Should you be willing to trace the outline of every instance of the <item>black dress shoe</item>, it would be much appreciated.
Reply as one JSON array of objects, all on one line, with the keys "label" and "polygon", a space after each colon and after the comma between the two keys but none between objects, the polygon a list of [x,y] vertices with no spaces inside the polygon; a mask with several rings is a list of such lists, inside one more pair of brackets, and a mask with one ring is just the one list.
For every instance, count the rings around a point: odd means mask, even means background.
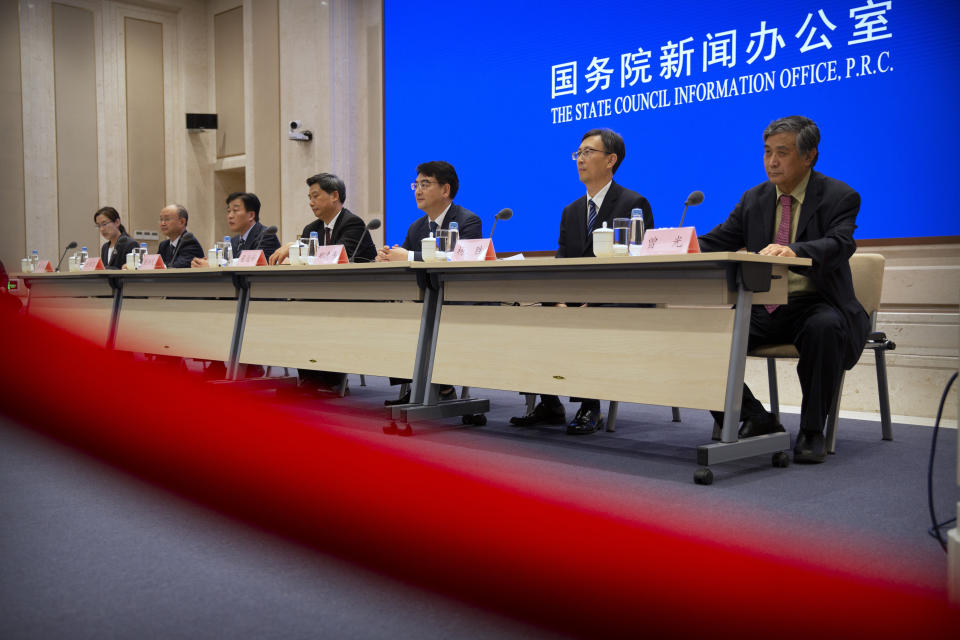
[{"label": "black dress shoe", "polygon": [[396,405],[409,404],[411,396],[409,389],[407,392],[402,395],[398,398],[393,400],[386,400],[384,403],[385,406],[392,406]]},{"label": "black dress shoe", "polygon": [[758,417],[746,418],[738,431],[738,438],[742,439],[747,438],[781,432],[785,431],[782,425],[778,422],[773,414],[767,414],[762,417]]},{"label": "black dress shoe", "polygon": [[581,407],[578,411],[573,421],[568,424],[566,432],[571,435],[584,435],[591,434],[603,427],[604,421],[600,410],[596,408],[592,409],[586,409]]},{"label": "black dress shoe", "polygon": [[439,401],[449,401],[457,399],[456,389],[452,386],[446,388],[439,391],[438,396]]},{"label": "black dress shoe", "polygon": [[794,462],[799,463],[820,463],[824,462],[827,456],[825,438],[822,433],[809,433],[801,430],[798,434],[794,449]]},{"label": "black dress shoe", "polygon": [[540,401],[531,412],[523,416],[513,417],[510,419],[510,423],[515,426],[525,427],[538,425],[538,424],[561,425],[566,424],[565,412],[562,406],[557,409],[549,408]]}]

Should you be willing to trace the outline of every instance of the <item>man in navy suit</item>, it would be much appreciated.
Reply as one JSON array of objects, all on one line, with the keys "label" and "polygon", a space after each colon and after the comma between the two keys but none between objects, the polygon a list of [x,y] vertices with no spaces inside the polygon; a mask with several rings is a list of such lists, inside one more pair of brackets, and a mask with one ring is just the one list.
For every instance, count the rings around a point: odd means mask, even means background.
[{"label": "man in navy suit", "polygon": [[[281,246],[275,233],[264,235],[265,228],[259,221],[261,204],[258,197],[252,193],[234,192],[227,196],[226,200],[227,208],[227,222],[230,229],[235,234],[231,238],[232,251],[235,258],[244,250],[253,249],[261,249],[267,260]],[[194,258],[191,262],[191,267],[205,267],[209,266],[207,258]]]},{"label": "man in navy suit", "polygon": [[[698,239],[702,251],[732,251],[742,248],[765,255],[811,258],[812,267],[791,268],[788,278],[788,302],[784,305],[756,305],[752,308],[749,348],[766,343],[792,342],[800,353],[797,369],[802,391],[800,429],[794,448],[795,462],[819,463],[826,459],[824,431],[826,416],[839,387],[842,370],[851,368],[861,355],[869,328],[869,319],[855,296],[848,258],[857,250],[853,237],[861,196],[846,184],[812,170],[818,158],[819,129],[812,120],[796,115],[773,121],[763,133],[765,169],[769,180],[745,192],[728,219]],[[783,427],[764,408],[745,385],[742,404],[739,437],[743,438],[783,431]],[[713,415],[722,425],[722,413]]]},{"label": "man in navy suit", "polygon": [[[463,239],[482,239],[482,224],[480,218],[470,211],[452,202],[459,189],[459,182],[455,167],[444,161],[432,161],[417,165],[417,179],[411,185],[418,206],[426,215],[415,220],[409,227],[403,245],[383,246],[377,254],[376,261],[422,261],[421,240],[441,229],[449,229],[450,223],[456,222],[459,228],[459,237]],[[456,396],[454,387],[440,388],[440,400],[453,400]],[[406,404],[411,396],[408,392],[397,399],[386,401],[386,405]],[[410,381],[391,377],[391,385]]]},{"label": "man in navy suit", "polygon": [[[576,161],[579,178],[586,188],[586,194],[565,207],[562,213],[556,258],[593,257],[592,231],[606,223],[612,230],[614,218],[629,218],[634,209],[642,209],[645,229],[653,228],[653,219],[651,206],[645,197],[614,182],[613,176],[625,157],[625,143],[620,135],[609,129],[593,129],[584,134],[579,147],[571,156]],[[541,424],[563,425],[566,421],[564,408],[558,397],[553,395],[541,395],[541,402],[527,415],[514,417],[509,421],[516,426],[531,426]],[[591,434],[604,425],[599,400],[570,398],[582,404],[575,417],[567,426],[567,433],[574,435]]]},{"label": "man in navy suit", "polygon": [[159,244],[158,253],[168,268],[189,268],[193,258],[204,258],[203,248],[193,234],[186,230],[189,214],[184,206],[177,204],[169,204],[161,210],[159,220],[161,231],[167,238]]},{"label": "man in navy suit", "polygon": [[[375,259],[377,251],[362,219],[344,207],[346,196],[346,189],[344,181],[334,174],[320,173],[310,177],[306,181],[310,206],[317,219],[306,225],[300,237],[309,238],[311,232],[317,232],[320,245],[343,245],[347,256],[357,262],[369,262]],[[270,264],[281,264],[289,255],[289,245],[280,248],[269,259]]]},{"label": "man in navy suit", "polygon": [[432,161],[417,165],[417,180],[410,185],[415,194],[417,207],[427,215],[414,221],[409,227],[403,245],[384,246],[379,251],[376,261],[398,261],[411,260],[422,261],[421,251],[421,240],[429,235],[443,229],[449,229],[450,222],[457,222],[459,229],[459,238],[464,239],[478,239],[482,237],[482,224],[480,218],[470,211],[452,202],[458,191],[459,183],[455,168],[449,163],[442,161]]}]

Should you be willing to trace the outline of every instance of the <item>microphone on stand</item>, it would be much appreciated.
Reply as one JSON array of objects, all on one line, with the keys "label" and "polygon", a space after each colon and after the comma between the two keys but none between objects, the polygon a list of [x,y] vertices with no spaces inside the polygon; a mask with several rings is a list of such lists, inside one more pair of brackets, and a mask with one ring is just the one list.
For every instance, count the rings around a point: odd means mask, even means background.
[{"label": "microphone on stand", "polygon": [[349,258],[349,262],[353,262],[356,255],[361,245],[365,235],[368,235],[370,231],[378,229],[381,225],[381,219],[373,219],[366,223],[365,228],[354,250]]},{"label": "microphone on stand", "polygon": [[71,241],[65,248],[59,260],[55,270],[57,272],[59,272],[60,267],[64,258],[68,250],[78,247],[78,243],[75,241]]},{"label": "microphone on stand", "polygon": [[491,231],[490,238],[492,241],[493,233],[496,227],[497,221],[502,220],[508,220],[512,217],[513,213],[512,209],[508,208],[504,208],[495,215],[495,220]]},{"label": "microphone on stand", "polygon": [[276,234],[279,228],[275,225],[270,225],[272,226],[266,228],[261,234],[256,244],[252,250],[256,250],[260,249],[263,241],[266,236],[272,234]]},{"label": "microphone on stand", "polygon": [[684,208],[679,227],[682,227],[685,214],[688,206],[696,206],[702,203],[704,199],[704,195],[703,192],[698,190],[690,193],[684,204]]}]

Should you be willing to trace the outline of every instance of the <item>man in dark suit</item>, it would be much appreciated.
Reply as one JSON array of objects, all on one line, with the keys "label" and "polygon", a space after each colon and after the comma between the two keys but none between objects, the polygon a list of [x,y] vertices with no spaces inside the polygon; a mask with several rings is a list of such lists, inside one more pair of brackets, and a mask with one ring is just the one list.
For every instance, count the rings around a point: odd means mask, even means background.
[{"label": "man in dark suit", "polygon": [[[300,237],[309,238],[312,231],[317,233],[321,245],[343,245],[347,256],[356,262],[369,262],[375,259],[377,251],[372,239],[366,231],[366,223],[359,217],[344,207],[346,195],[345,183],[338,176],[328,173],[320,173],[310,177],[306,181],[310,206],[317,219],[305,226]],[[270,258],[270,264],[281,264],[289,255],[290,245],[285,245],[276,251]]]},{"label": "man in dark suit", "polygon": [[[787,305],[756,305],[751,309],[750,348],[765,343],[793,342],[799,353],[797,370],[802,390],[800,429],[794,449],[794,461],[816,463],[826,460],[824,429],[827,413],[839,386],[842,370],[852,368],[862,352],[870,322],[854,293],[849,261],[856,248],[853,236],[861,196],[846,184],[812,170],[818,158],[819,129],[811,119],[795,115],[773,121],[763,133],[765,169],[769,180],[745,192],[728,219],[698,239],[702,251],[730,251],[742,248],[765,255],[811,258],[812,267],[790,269]],[[783,427],[760,404],[745,385],[742,404],[739,437],[743,438],[783,431]],[[722,423],[722,414],[714,413],[715,419]]]},{"label": "man in dark suit", "polygon": [[[305,226],[300,236],[309,238],[311,232],[316,231],[321,245],[343,245],[348,257],[355,255],[355,262],[370,262],[376,257],[376,248],[366,229],[364,221],[344,207],[346,192],[345,183],[338,176],[328,173],[319,173],[306,179],[310,206],[317,219]],[[345,391],[346,377],[345,373],[308,369],[299,369],[301,392],[312,393],[322,390],[337,393]],[[269,264],[281,264],[289,255],[290,245],[285,245],[272,254]]]},{"label": "man in dark suit", "polygon": [[[562,213],[556,258],[593,257],[592,232],[605,222],[612,230],[614,218],[629,218],[634,209],[642,209],[645,229],[653,228],[653,219],[651,206],[645,197],[614,182],[613,176],[625,157],[625,143],[620,135],[609,129],[593,129],[584,134],[578,150],[571,155],[576,162],[580,181],[586,186],[586,194],[564,208]],[[564,407],[557,396],[541,394],[541,402],[527,415],[514,417],[509,421],[516,426],[531,426],[541,424],[563,425],[566,421]],[[604,422],[598,399],[571,398],[572,402],[580,400],[581,406],[573,420],[567,425],[567,433],[574,435],[590,434],[602,427]]]},{"label": "man in dark suit", "polygon": [[161,210],[159,220],[161,232],[167,237],[158,247],[158,252],[167,268],[189,268],[193,258],[203,258],[205,254],[203,248],[194,235],[186,230],[189,215],[187,210],[180,204],[169,204]]},{"label": "man in dark suit", "polygon": [[[281,246],[275,233],[264,235],[265,228],[259,221],[261,204],[257,196],[252,193],[234,192],[227,196],[226,200],[227,208],[227,222],[230,229],[234,234],[231,238],[232,251],[235,258],[244,250],[253,249],[261,249],[267,260]],[[205,267],[209,266],[207,258],[194,258],[191,262],[191,267]]]},{"label": "man in dark suit", "polygon": [[459,183],[455,168],[449,163],[442,161],[430,161],[417,166],[417,179],[410,185],[415,194],[417,207],[427,215],[415,220],[409,227],[403,245],[384,246],[379,251],[376,261],[398,261],[411,260],[422,261],[421,248],[421,240],[440,230],[449,229],[450,222],[456,222],[459,228],[459,238],[464,239],[478,239],[482,237],[482,224],[480,218],[470,211],[452,202],[458,191]]},{"label": "man in dark suit", "polygon": [[[482,223],[478,215],[452,202],[459,189],[459,181],[455,168],[445,161],[432,161],[417,165],[417,180],[410,185],[414,192],[417,205],[426,215],[415,220],[409,227],[403,245],[383,246],[377,254],[376,261],[422,261],[421,241],[432,233],[436,236],[438,230],[449,229],[450,223],[457,222],[460,239],[482,239]],[[440,388],[440,400],[453,400],[456,396],[455,389],[451,386]],[[408,392],[397,399],[386,401],[386,405],[406,404],[411,396]],[[391,384],[399,384],[410,380],[390,378]]]}]

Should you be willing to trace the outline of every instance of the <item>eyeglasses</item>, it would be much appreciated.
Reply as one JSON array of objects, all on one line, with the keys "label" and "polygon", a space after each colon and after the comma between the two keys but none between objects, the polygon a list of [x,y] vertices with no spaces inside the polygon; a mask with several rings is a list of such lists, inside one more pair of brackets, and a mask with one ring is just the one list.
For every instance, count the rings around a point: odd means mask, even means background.
[{"label": "eyeglasses", "polygon": [[578,160],[580,156],[585,156],[586,159],[588,159],[592,153],[601,153],[605,155],[611,154],[613,152],[608,152],[588,147],[584,147],[586,148],[579,149],[571,154],[572,158],[574,161]]},{"label": "eyeglasses", "polygon": [[108,226],[113,223],[113,221],[108,221],[110,220],[99,223],[95,223],[95,227],[99,229],[102,229]]},{"label": "eyeglasses", "polygon": [[168,223],[172,222],[177,219],[172,217],[170,218],[166,218],[162,217],[160,218],[159,218],[158,222],[162,224],[164,223]]},{"label": "eyeglasses", "polygon": [[410,183],[411,191],[424,190],[434,184],[439,184],[435,181],[422,180],[424,181]]}]

